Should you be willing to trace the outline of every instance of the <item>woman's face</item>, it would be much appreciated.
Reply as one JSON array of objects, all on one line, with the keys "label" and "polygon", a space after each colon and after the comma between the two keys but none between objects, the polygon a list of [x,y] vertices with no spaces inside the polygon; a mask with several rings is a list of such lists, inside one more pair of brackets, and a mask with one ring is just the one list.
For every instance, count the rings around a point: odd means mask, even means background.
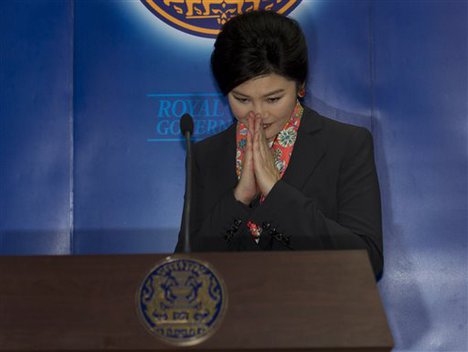
[{"label": "woman's face", "polygon": [[228,93],[228,98],[230,107],[236,119],[246,124],[246,117],[251,111],[256,114],[260,114],[266,138],[269,141],[273,140],[282,129],[291,116],[297,101],[297,85],[295,81],[289,80],[282,76],[275,74],[269,74],[253,78],[239,85]]}]

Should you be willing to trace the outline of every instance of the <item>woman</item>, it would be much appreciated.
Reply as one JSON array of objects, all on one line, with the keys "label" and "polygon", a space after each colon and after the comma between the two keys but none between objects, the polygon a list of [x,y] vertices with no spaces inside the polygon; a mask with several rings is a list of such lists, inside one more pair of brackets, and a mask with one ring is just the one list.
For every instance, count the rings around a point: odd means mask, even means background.
[{"label": "woman", "polygon": [[[380,202],[379,188],[374,161],[372,137],[366,129],[337,122],[324,117],[301,105],[299,100],[303,98],[308,66],[306,41],[299,25],[293,20],[273,12],[255,11],[237,16],[225,24],[216,40],[211,60],[212,71],[222,93],[227,96],[231,110],[237,122],[225,131],[194,145],[193,162],[193,199],[190,225],[192,250],[199,251],[345,249],[367,249],[375,274],[379,277],[383,264]],[[183,248],[183,238],[179,236],[176,252]]]}]

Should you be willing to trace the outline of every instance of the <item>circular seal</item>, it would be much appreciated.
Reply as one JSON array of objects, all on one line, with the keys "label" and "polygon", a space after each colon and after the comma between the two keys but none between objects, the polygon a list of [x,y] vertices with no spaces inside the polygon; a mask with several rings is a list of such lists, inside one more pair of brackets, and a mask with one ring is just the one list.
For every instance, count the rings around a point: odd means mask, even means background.
[{"label": "circular seal", "polygon": [[276,12],[287,15],[300,4],[302,0],[140,0],[144,5],[158,18],[171,26],[188,33],[204,37],[216,37],[222,25],[230,19],[238,14],[253,10],[267,10]]},{"label": "circular seal", "polygon": [[139,314],[146,328],[154,335],[171,344],[182,346],[198,344],[210,336],[221,320],[227,303],[227,292],[223,282],[220,277],[208,264],[193,258],[168,257],[153,268],[145,278],[137,294],[137,303]]}]

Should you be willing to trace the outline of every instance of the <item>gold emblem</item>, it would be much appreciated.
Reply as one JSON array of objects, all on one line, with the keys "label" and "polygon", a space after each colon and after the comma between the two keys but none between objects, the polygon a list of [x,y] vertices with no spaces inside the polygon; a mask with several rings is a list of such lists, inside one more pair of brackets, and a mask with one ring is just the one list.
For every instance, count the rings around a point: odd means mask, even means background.
[{"label": "gold emblem", "polygon": [[137,303],[139,314],[146,328],[154,335],[171,344],[182,346],[198,344],[211,336],[222,319],[227,303],[227,292],[220,277],[208,264],[193,258],[168,257],[151,270],[144,280],[137,296]]},{"label": "gold emblem", "polygon": [[144,5],[155,15],[160,19],[169,24],[183,31],[193,34],[208,37],[215,37],[219,32],[221,26],[231,18],[242,13],[254,10],[265,10],[274,11],[285,15],[292,11],[302,0],[161,0],[141,0]]}]

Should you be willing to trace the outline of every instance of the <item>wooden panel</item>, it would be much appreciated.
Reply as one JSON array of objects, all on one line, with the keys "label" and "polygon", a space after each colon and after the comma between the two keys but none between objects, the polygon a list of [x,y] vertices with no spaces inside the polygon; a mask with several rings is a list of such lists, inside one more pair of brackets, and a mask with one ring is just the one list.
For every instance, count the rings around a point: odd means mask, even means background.
[{"label": "wooden panel", "polygon": [[[216,334],[201,344],[189,349],[209,351],[222,350],[267,350],[284,351],[301,349],[319,351],[319,349],[385,351],[391,350],[392,341],[368,259],[365,251],[313,251],[309,252],[198,253],[193,256],[211,263],[223,278],[228,288],[229,302],[225,317]],[[105,256],[0,257],[0,351],[15,350],[73,350],[77,351],[118,350],[174,350],[175,348],[162,343],[146,331],[139,319],[136,308],[136,295],[145,276],[165,255],[115,255]]]}]

